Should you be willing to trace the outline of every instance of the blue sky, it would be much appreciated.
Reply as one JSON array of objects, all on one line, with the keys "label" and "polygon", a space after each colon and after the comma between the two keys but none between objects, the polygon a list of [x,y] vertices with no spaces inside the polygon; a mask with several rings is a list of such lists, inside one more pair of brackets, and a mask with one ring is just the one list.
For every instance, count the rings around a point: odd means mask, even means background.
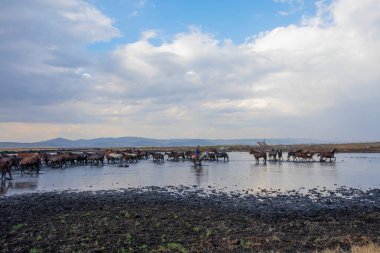
[{"label": "blue sky", "polygon": [[104,137],[137,136],[155,138],[303,138],[332,141],[367,141],[380,140],[380,81],[380,0],[190,0],[117,0],[33,0],[25,1],[1,0],[0,5],[0,88],[0,141],[34,141],[59,137],[74,139]]},{"label": "blue sky", "polygon": [[161,43],[164,38],[169,39],[176,34],[186,31],[191,25],[200,28],[203,32],[210,33],[220,40],[229,39],[236,43],[243,43],[246,39],[262,32],[269,31],[277,27],[286,26],[300,23],[303,17],[311,16],[315,14],[316,10],[316,5],[315,1],[309,0],[301,1],[241,0],[237,1],[229,0],[196,0],[192,1],[178,0],[128,0],[124,1],[116,0],[89,0],[89,2],[115,21],[114,26],[118,28],[122,33],[122,37],[113,39],[111,42],[94,43],[88,47],[93,50],[108,50],[116,46],[121,43],[128,43],[138,40],[142,31],[149,30],[155,30],[159,31],[162,38],[152,42],[155,43]]}]

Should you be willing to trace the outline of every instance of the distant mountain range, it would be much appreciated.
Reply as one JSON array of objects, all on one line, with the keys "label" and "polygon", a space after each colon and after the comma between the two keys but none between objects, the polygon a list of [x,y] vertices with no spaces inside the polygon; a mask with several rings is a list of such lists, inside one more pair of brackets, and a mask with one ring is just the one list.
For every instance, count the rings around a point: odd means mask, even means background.
[{"label": "distant mountain range", "polygon": [[[194,146],[198,145],[205,146],[230,145],[256,145],[258,141],[263,141],[263,139],[157,139],[137,137],[120,137],[116,138],[105,138],[87,139],[71,140],[62,138],[58,138],[44,141],[27,143],[13,142],[0,142],[0,148],[74,148],[93,148],[116,147],[162,147],[185,146]],[[316,143],[321,143],[311,139],[266,139],[266,143],[271,144],[293,144]]]}]

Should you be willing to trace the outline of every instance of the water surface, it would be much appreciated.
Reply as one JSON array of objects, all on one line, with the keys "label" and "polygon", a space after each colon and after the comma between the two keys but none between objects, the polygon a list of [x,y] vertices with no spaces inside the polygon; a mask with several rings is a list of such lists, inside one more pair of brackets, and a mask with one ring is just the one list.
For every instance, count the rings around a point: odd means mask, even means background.
[{"label": "water surface", "polygon": [[14,180],[4,183],[1,195],[9,195],[40,191],[71,190],[103,190],[133,187],[156,186],[197,186],[203,188],[214,188],[218,190],[227,191],[241,190],[280,189],[280,191],[318,188],[335,189],[340,186],[344,186],[363,189],[380,188],[380,154],[337,154],[336,162],[330,163],[323,163],[315,162],[311,163],[299,162],[271,162],[256,164],[252,156],[245,152],[230,152],[230,162],[204,162],[204,166],[195,168],[190,161],[179,162],[167,161],[163,163],[154,163],[150,160],[143,160],[126,168],[106,164],[102,167],[90,166],[78,166],[63,168],[43,168],[40,175],[30,175],[14,172]]}]

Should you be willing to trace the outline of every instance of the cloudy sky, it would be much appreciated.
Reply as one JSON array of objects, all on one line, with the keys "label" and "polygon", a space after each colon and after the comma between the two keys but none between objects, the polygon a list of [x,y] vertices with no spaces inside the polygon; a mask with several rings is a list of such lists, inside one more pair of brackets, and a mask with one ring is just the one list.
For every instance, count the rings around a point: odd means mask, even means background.
[{"label": "cloudy sky", "polygon": [[18,0],[1,0],[0,8],[0,141],[33,141],[61,137],[72,139],[104,137],[137,136],[159,138],[308,138],[336,141],[359,141],[380,140],[380,0],[256,0],[196,0],[192,1],[162,0]]}]

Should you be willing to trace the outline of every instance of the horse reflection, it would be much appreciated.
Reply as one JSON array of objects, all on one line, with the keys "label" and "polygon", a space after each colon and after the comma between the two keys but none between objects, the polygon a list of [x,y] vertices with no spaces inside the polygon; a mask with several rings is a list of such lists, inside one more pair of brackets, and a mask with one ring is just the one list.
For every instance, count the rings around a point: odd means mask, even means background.
[{"label": "horse reflection", "polygon": [[200,187],[202,182],[203,181],[205,180],[205,176],[207,176],[204,169],[203,170],[203,166],[198,166],[194,165],[193,167],[192,165],[192,172],[194,173],[195,177],[195,182],[198,187]]},{"label": "horse reflection", "polygon": [[0,196],[2,196],[6,195],[7,192],[10,187],[11,183],[7,180],[1,180],[0,185]]}]

